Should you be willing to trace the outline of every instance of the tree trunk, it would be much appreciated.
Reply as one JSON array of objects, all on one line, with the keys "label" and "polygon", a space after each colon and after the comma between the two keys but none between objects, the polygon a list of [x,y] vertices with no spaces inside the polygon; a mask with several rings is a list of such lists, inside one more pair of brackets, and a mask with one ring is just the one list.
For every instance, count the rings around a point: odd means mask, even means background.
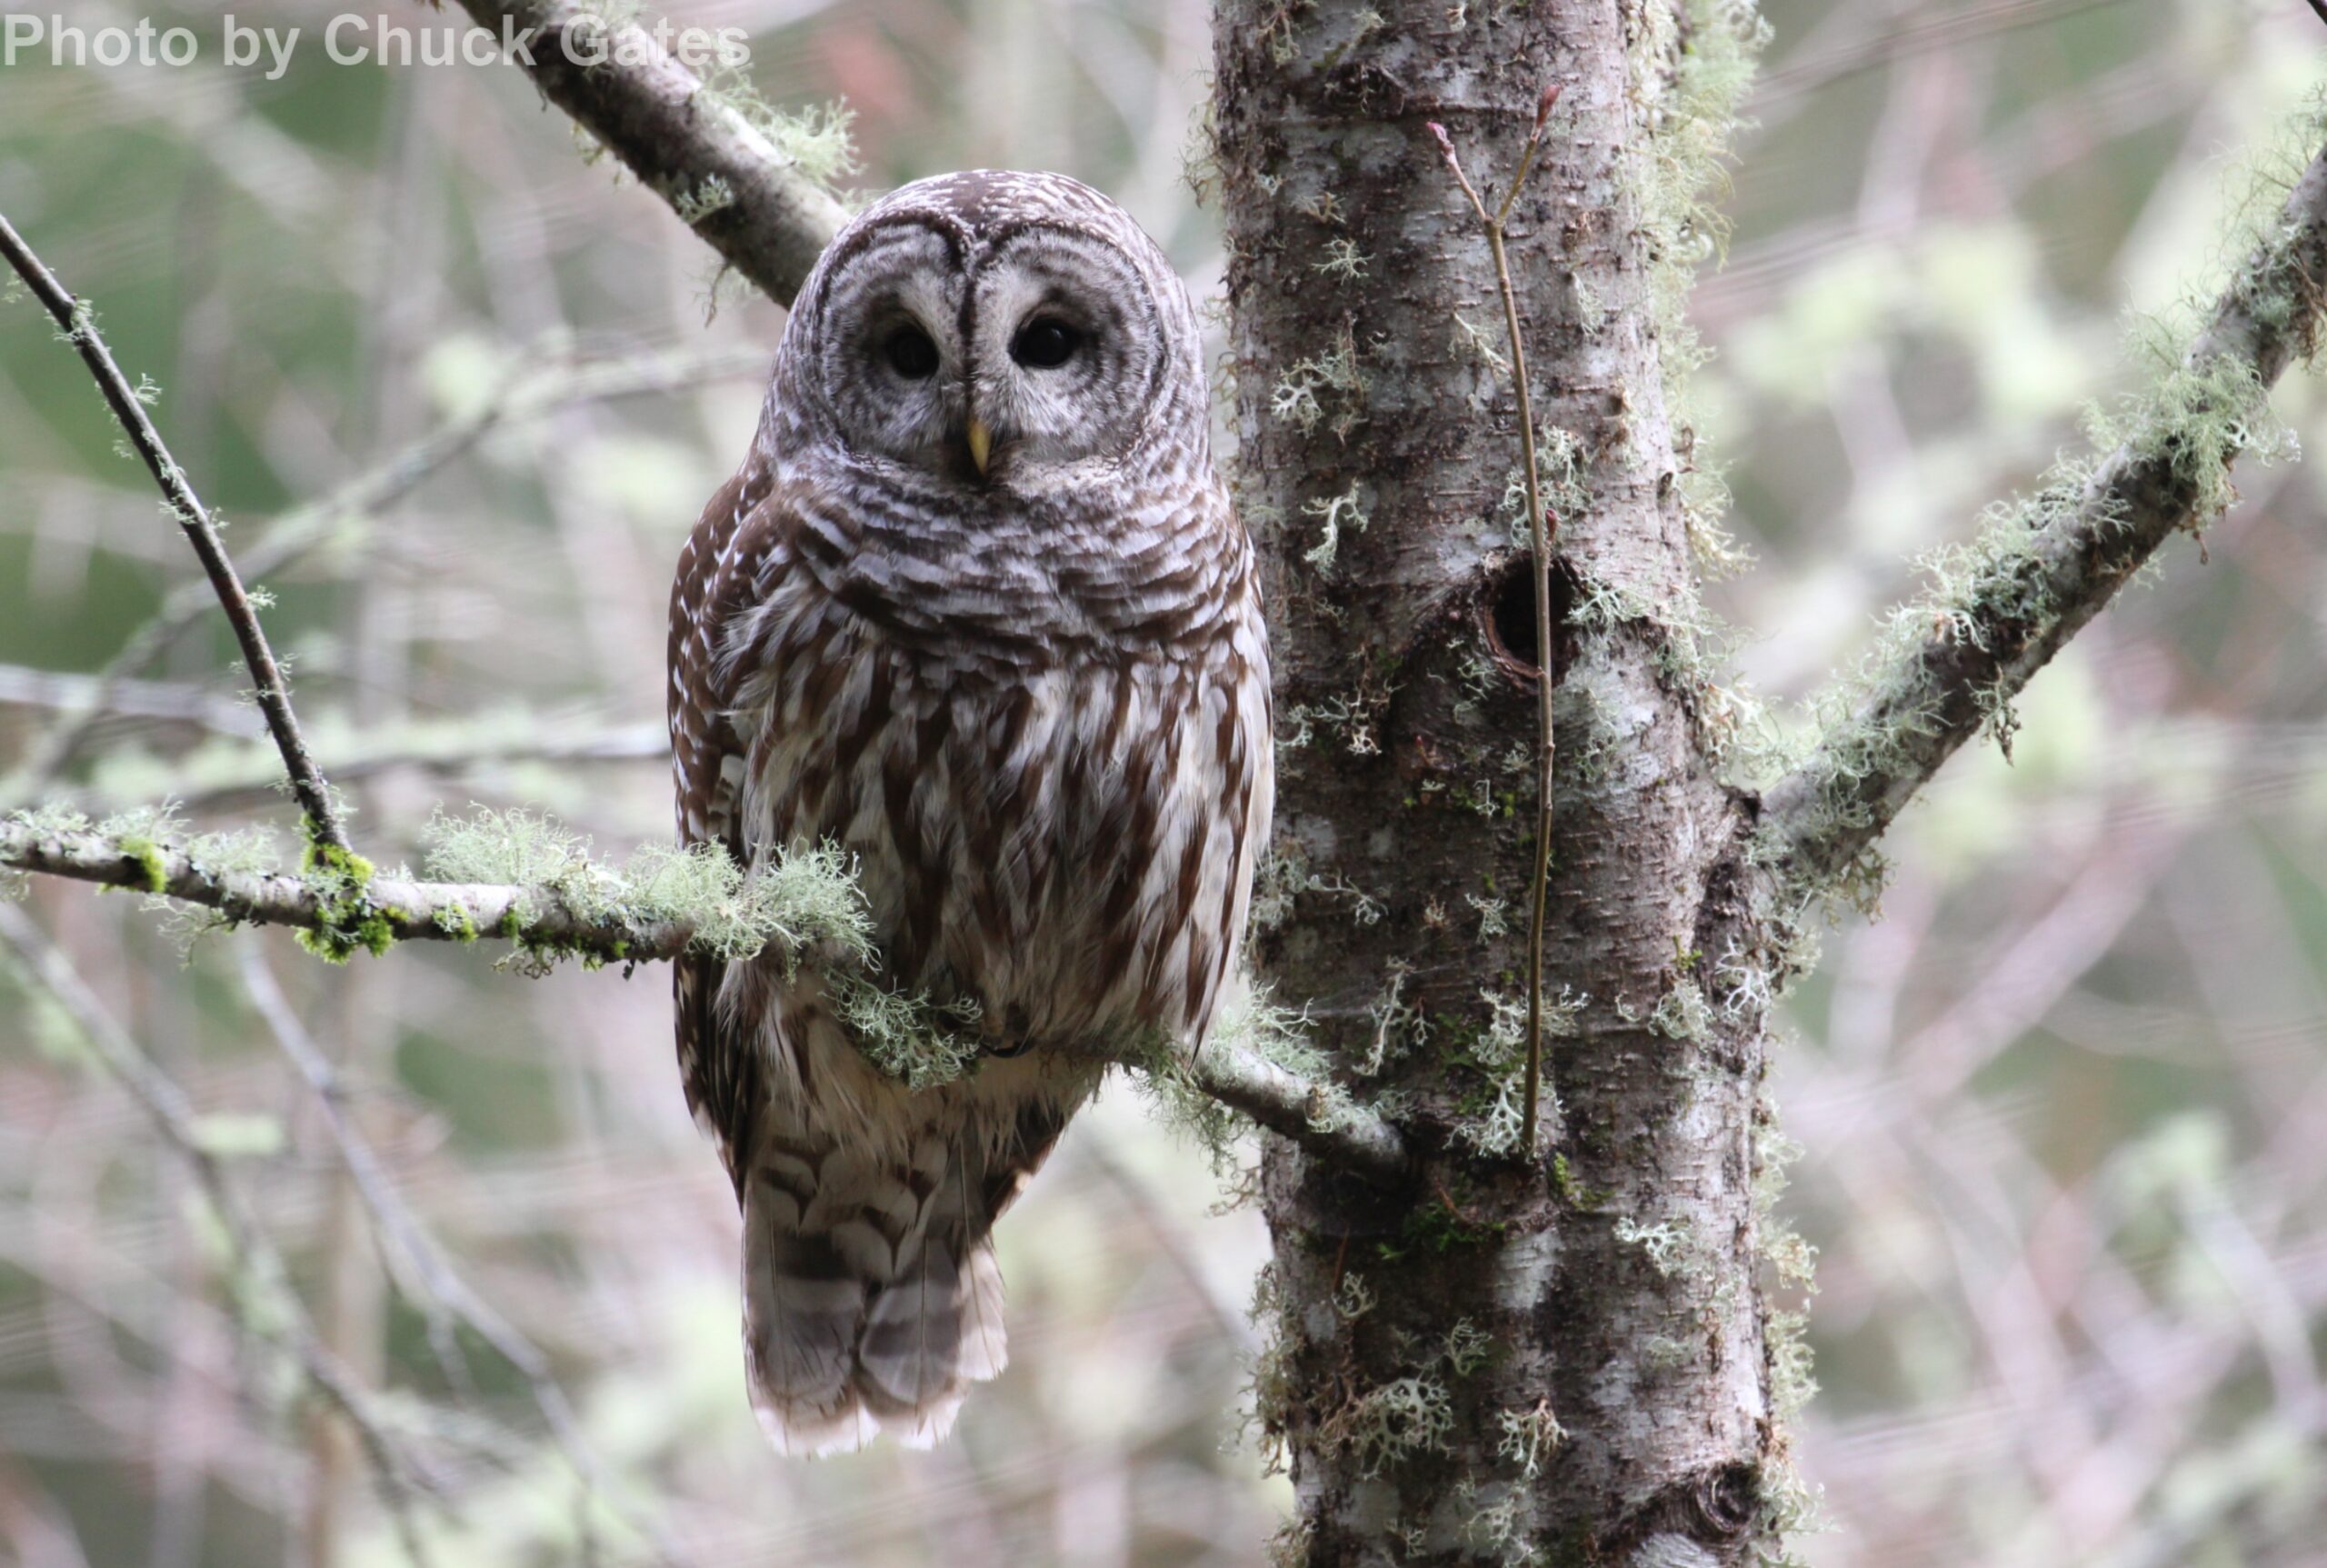
[{"label": "tree trunk", "polygon": [[[1671,183],[1706,130],[1687,118],[1713,42],[1736,54],[1735,17],[1673,0],[1409,0],[1359,5],[1222,0],[1216,8],[1217,180],[1226,211],[1241,504],[1268,561],[1279,664],[1280,834],[1257,914],[1259,962],[1286,999],[1308,999],[1345,1083],[1397,1114],[1418,1157],[1410,1182],[1383,1191],[1272,1138],[1263,1187],[1275,1254],[1261,1296],[1271,1343],[1255,1377],[1262,1425],[1289,1461],[1300,1503],[1276,1558],[1309,1563],[1738,1563],[1779,1551],[1789,1490],[1759,1255],[1763,1040],[1772,943],[1749,906],[1752,798],[1717,781],[1724,704],[1701,668],[1686,436],[1667,415],[1664,360],[1685,353],[1670,311],[1694,239]],[[1558,758],[1547,992],[1557,998],[1538,1148],[1516,1146],[1534,771],[1534,639],[1513,394],[1489,250],[1427,130],[1442,121],[1492,205],[1509,178],[1546,82],[1563,95],[1511,223],[1512,251],[1559,535],[1553,575]]]}]

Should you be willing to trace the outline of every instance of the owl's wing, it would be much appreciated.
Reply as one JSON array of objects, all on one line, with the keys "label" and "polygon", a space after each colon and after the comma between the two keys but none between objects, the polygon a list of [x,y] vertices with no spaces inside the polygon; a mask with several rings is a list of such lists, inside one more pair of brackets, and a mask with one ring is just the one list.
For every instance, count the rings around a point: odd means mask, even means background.
[{"label": "owl's wing", "polygon": [[[757,452],[739,474],[714,495],[682,551],[674,575],[670,609],[668,708],[678,834],[681,845],[718,843],[738,864],[749,864],[737,805],[745,757],[727,714],[732,702],[718,656],[725,626],[784,532],[784,519],[772,501],[773,475]],[[677,1053],[687,1102],[696,1119],[716,1135],[730,1173],[739,1186],[763,1095],[756,1052],[728,1040],[715,1013],[725,966],[714,958],[688,953],[674,964]]]},{"label": "owl's wing", "polygon": [[1224,859],[1217,869],[1227,895],[1205,951],[1209,966],[1200,984],[1192,976],[1188,1037],[1199,1045],[1208,1034],[1217,1008],[1237,983],[1237,967],[1248,922],[1253,873],[1270,850],[1274,795],[1273,694],[1268,639],[1258,569],[1241,525],[1230,514],[1224,492],[1215,494],[1222,526],[1235,537],[1237,566],[1225,589],[1224,640],[1217,674],[1222,706],[1212,733],[1211,781],[1221,818],[1204,842]]}]

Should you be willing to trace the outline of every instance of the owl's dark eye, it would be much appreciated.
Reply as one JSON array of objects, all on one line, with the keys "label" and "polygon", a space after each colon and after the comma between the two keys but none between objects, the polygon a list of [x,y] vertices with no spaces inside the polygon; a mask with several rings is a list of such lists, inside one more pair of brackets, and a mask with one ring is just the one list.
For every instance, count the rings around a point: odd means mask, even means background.
[{"label": "owl's dark eye", "polygon": [[882,343],[881,353],[887,365],[900,376],[915,381],[925,379],[934,374],[940,364],[939,351],[931,337],[917,325],[904,325],[894,328]]},{"label": "owl's dark eye", "polygon": [[1011,356],[1019,364],[1033,368],[1055,368],[1066,364],[1082,343],[1082,335],[1074,327],[1054,317],[1038,317],[1020,330],[1011,345]]}]

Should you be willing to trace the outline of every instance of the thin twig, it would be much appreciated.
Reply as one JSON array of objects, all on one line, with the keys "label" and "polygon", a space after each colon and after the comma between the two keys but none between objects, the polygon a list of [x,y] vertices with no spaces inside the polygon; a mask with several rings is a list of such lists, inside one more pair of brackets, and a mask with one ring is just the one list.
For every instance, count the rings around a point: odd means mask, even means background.
[{"label": "thin twig", "polygon": [[81,355],[129,440],[159,486],[169,508],[188,537],[235,631],[261,708],[315,841],[345,853],[352,849],[328,786],[306,748],[291,704],[288,688],[252,604],[210,515],[154,426],[139,394],[123,374],[96,326],[92,307],[71,294],[0,215],[0,251]]},{"label": "thin twig", "polygon": [[1505,245],[1505,225],[1533,161],[1561,85],[1553,82],[1541,93],[1533,126],[1507,192],[1493,215],[1464,174],[1448,132],[1435,121],[1428,125],[1448,166],[1483,226],[1490,246],[1511,345],[1529,516],[1539,704],[1538,814],[1532,878],[1528,962],[1528,1023],[1521,1147],[1531,1160],[1536,1148],[1544,1012],[1544,945],[1553,806],[1555,745],[1549,572],[1558,520],[1544,505],[1541,489],[1538,449],[1520,313]]},{"label": "thin twig", "polygon": [[[285,514],[271,524],[238,564],[247,581],[262,582],[340,535],[345,527],[385,514],[502,428],[581,404],[698,386],[707,380],[765,374],[764,352],[721,350],[698,355],[659,353],[546,359],[521,365],[492,385],[477,404],[345,482],[321,499]],[[22,772],[35,794],[53,784],[89,739],[125,683],[157,659],[209,609],[213,597],[206,583],[190,582],[174,586],[152,618],[135,630],[95,678],[85,701],[44,734]]]}]

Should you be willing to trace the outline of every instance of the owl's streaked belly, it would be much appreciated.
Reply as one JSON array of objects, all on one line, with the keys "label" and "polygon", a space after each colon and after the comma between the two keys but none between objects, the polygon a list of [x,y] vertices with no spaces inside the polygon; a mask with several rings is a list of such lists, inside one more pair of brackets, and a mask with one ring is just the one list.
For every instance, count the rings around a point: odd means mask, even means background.
[{"label": "owl's streaked belly", "polygon": [[904,649],[799,581],[769,603],[751,643],[764,652],[738,685],[734,725],[750,752],[742,805],[751,839],[797,846],[834,841],[854,853],[894,986],[942,999],[974,999],[998,1046],[1086,1044],[1136,1029],[1191,1036],[1208,1020],[1243,919],[1253,835],[1267,817],[1266,701],[1235,628],[1192,649],[1095,657],[1067,653],[1035,669],[984,664],[969,655]]}]

